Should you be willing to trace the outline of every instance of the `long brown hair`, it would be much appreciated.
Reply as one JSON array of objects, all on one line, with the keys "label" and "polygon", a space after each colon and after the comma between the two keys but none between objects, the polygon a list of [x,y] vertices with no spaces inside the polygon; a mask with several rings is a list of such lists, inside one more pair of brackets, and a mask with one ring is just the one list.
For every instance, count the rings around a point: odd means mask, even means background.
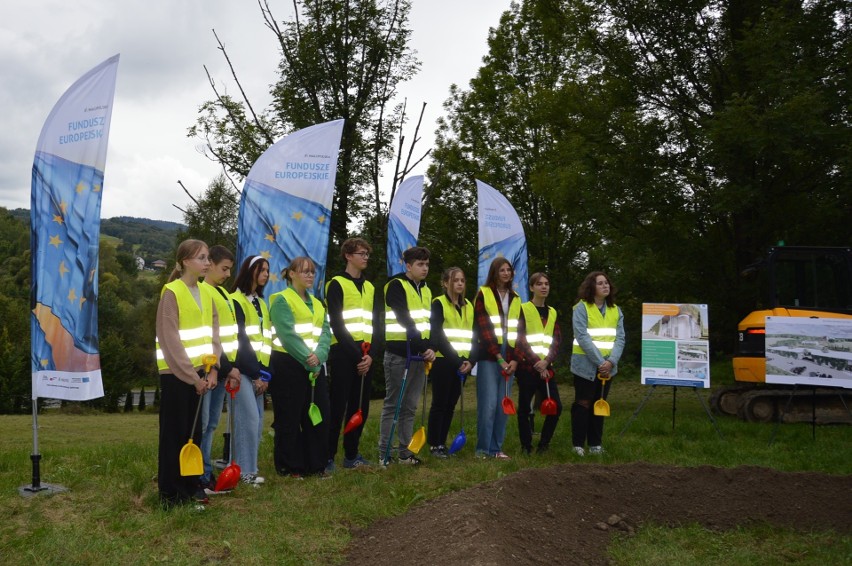
[{"label": "long brown hair", "polygon": [[602,271],[593,271],[587,275],[578,288],[578,301],[584,301],[588,303],[594,303],[596,292],[596,280],[598,276],[602,276],[606,279],[610,286],[610,292],[605,301],[608,307],[615,306],[615,297],[617,290],[606,273]]},{"label": "long brown hair", "polygon": [[[494,287],[495,289],[498,285],[499,270],[503,265],[508,264],[512,271],[512,276],[514,279],[515,273],[514,267],[508,259],[504,257],[497,257],[491,262],[485,283],[485,286]],[[508,289],[512,290],[512,285],[510,284]]]},{"label": "long brown hair", "polygon": [[[449,291],[456,274],[460,273],[466,279],[466,277],[462,269],[456,266],[445,269],[441,278],[441,284],[448,298],[450,297]],[[457,299],[456,303],[460,306],[464,306],[465,293],[463,290]]]},{"label": "long brown hair", "polygon": [[207,248],[206,243],[200,240],[194,239],[188,239],[181,242],[178,247],[176,253],[176,264],[169,277],[167,282],[171,282],[179,278],[183,272],[183,261],[191,259],[197,255],[202,248]]}]

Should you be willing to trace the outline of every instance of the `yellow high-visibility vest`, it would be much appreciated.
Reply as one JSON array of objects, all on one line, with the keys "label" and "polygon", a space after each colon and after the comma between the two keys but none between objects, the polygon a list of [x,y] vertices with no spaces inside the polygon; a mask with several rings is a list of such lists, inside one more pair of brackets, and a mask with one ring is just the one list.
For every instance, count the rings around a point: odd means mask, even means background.
[{"label": "yellow high-visibility vest", "polygon": [[[395,282],[402,285],[406,296],[409,313],[423,339],[428,339],[430,335],[430,318],[431,292],[426,285],[421,286],[419,295],[412,285],[406,280],[396,278],[388,281],[384,287],[385,296],[386,298],[389,285]],[[397,321],[396,315],[390,307],[385,302],[385,335],[386,341],[407,341],[406,329]]]},{"label": "yellow high-visibility vest", "polygon": [[[181,343],[194,368],[203,365],[202,359],[205,355],[214,354],[213,343],[213,300],[209,292],[199,284],[201,304],[200,308],[188,287],[181,279],[177,279],[165,285],[161,291],[161,297],[167,288],[175,294],[179,315],[179,334]],[[157,337],[156,342],[156,353],[158,370],[170,370],[162,352]]]},{"label": "yellow high-visibility vest", "polygon": [[[309,293],[313,308],[313,312],[302,299],[292,288],[288,287],[284,290],[271,296],[270,305],[279,297],[287,302],[294,316],[294,331],[303,341],[308,349],[312,352],[317,349],[325,319],[325,310],[321,302]],[[273,328],[273,337],[272,350],[287,353],[279,337],[275,334]]]},{"label": "yellow high-visibility vest", "polygon": [[[471,349],[473,334],[473,324],[474,312],[473,305],[466,299],[464,299],[464,304],[461,308],[461,312],[451,303],[446,295],[442,295],[433,302],[439,302],[442,306],[444,318],[443,331],[452,347],[460,357],[467,357]],[[443,354],[436,350],[436,356],[443,357]]]},{"label": "yellow high-visibility vest", "polygon": [[[484,286],[479,289],[483,295],[484,305],[487,313],[494,328],[498,344],[502,345],[504,332],[500,311],[497,305],[497,299],[492,289],[488,286]],[[521,303],[520,299],[517,295],[513,295],[510,302],[508,312],[506,316],[506,323],[507,327],[505,330],[506,339],[510,347],[514,347],[517,337],[517,330],[521,307]]]},{"label": "yellow high-visibility vest", "polygon": [[[581,304],[586,307],[588,318],[588,334],[592,339],[593,343],[603,357],[609,355],[612,350],[616,337],[616,333],[618,322],[618,310],[616,306],[607,307],[605,317],[595,304],[584,301],[580,301],[573,308],[579,308]],[[572,350],[573,354],[578,355],[586,355],[585,354],[575,336]]]},{"label": "yellow high-visibility vest", "polygon": [[[373,322],[374,286],[368,281],[364,281],[361,292],[351,279],[338,275],[326,284],[326,295],[331,281],[337,281],[341,287],[343,294],[343,307],[342,316],[345,327],[355,341],[371,342],[373,333]],[[331,344],[339,343],[333,334]]]},{"label": "yellow high-visibility vest", "polygon": [[241,290],[237,289],[231,296],[235,302],[239,304],[245,314],[245,330],[258,361],[265,366],[269,365],[270,356],[272,348],[272,340],[271,321],[266,303],[262,297],[258,297],[261,313],[260,317],[254,306],[248,298]]},{"label": "yellow high-visibility vest", "polygon": [[213,286],[205,282],[200,282],[199,286],[206,289],[213,299],[213,303],[217,310],[219,325],[219,334],[222,350],[228,360],[232,362],[236,360],[238,345],[238,331],[233,304],[229,295],[226,291],[224,296]]},{"label": "yellow high-visibility vest", "polygon": [[531,301],[522,304],[522,310],[524,317],[526,332],[526,339],[532,350],[542,361],[548,354],[553,341],[553,336],[557,315],[556,310],[552,307],[548,307],[547,323],[543,325],[541,319],[537,306]]}]

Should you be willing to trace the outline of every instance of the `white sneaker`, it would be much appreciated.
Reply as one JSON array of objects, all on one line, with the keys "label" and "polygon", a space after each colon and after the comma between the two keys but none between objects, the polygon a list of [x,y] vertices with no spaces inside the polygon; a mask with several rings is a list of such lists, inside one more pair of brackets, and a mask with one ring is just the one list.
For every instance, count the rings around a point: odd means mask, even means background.
[{"label": "white sneaker", "polygon": [[589,452],[590,454],[599,455],[603,454],[605,452],[602,446],[598,445],[599,446],[590,446],[589,448]]},{"label": "white sneaker", "polygon": [[265,478],[252,474],[242,474],[240,478],[242,483],[253,486],[254,487],[258,487],[265,482]]},{"label": "white sneaker", "polygon": [[573,446],[573,451],[576,455],[581,457],[585,456],[585,450],[580,446]]}]

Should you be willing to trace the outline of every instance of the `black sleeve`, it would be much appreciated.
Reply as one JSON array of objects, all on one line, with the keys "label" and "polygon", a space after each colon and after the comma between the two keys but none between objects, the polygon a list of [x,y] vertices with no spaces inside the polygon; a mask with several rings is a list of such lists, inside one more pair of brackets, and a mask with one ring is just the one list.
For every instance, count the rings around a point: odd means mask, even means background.
[{"label": "black sleeve", "polygon": [[343,307],[343,291],[341,286],[338,281],[332,279],[327,289],[326,298],[327,311],[329,318],[329,322],[333,335],[338,340],[338,347],[345,349],[347,358],[358,364],[362,357],[361,350],[352,337],[350,332],[346,328],[342,315]]},{"label": "black sleeve", "polygon": [[374,287],[373,312],[373,329],[370,354],[375,361],[379,356],[384,347],[385,309],[385,302],[382,288]]},{"label": "black sleeve", "polygon": [[245,330],[245,324],[246,318],[241,306],[238,302],[234,302],[235,316],[238,328],[238,348],[235,366],[239,368],[240,372],[248,376],[253,380],[259,378],[262,367],[253,349],[249,338]]}]

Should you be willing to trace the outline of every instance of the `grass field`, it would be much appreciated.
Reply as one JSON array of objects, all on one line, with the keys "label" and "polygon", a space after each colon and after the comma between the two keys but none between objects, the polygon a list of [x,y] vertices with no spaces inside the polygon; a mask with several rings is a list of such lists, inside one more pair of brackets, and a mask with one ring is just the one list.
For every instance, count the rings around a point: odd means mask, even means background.
[{"label": "grass field", "polygon": [[[0,416],[0,505],[4,517],[0,524],[0,561],[4,564],[331,564],[342,563],[351,528],[364,527],[379,518],[399,514],[420,501],[500,477],[522,468],[581,461],[570,453],[570,425],[567,411],[560,421],[551,451],[542,457],[516,457],[508,462],[475,460],[475,394],[471,382],[466,389],[468,444],[458,457],[445,461],[429,460],[419,468],[400,467],[362,472],[340,471],[330,479],[298,481],[274,475],[271,462],[272,437],[265,434],[261,447],[261,472],[268,480],[259,490],[241,486],[234,495],[217,496],[203,513],[185,509],[162,511],[158,505],[155,482],[158,425],[156,413],[74,415],[54,411],[38,416],[42,481],[67,487],[68,493],[22,497],[17,488],[31,482],[32,420],[30,416]],[[813,440],[810,425],[784,425],[770,447],[771,425],[750,424],[727,418],[716,419],[724,438],[720,440],[692,391],[679,390],[675,425],[672,429],[672,389],[660,387],[620,439],[617,435],[648,390],[635,380],[623,379],[614,384],[610,398],[612,416],[606,424],[604,464],[640,461],[681,466],[713,465],[725,467],[752,465],[785,470],[848,474],[852,469],[852,427],[842,426],[819,427]],[[852,564],[852,539],[837,534],[776,531],[760,525],[721,535],[692,526],[672,530],[648,525],[631,539],[616,539],[609,551],[616,564],[714,564],[714,548],[725,544],[727,555],[743,556],[743,564]],[[374,461],[380,401],[374,401],[362,444],[365,456]],[[506,451],[515,456],[520,452],[515,421],[510,418]],[[559,385],[566,408],[574,396],[569,384]],[[218,433],[213,455],[221,455],[222,437]]]}]

